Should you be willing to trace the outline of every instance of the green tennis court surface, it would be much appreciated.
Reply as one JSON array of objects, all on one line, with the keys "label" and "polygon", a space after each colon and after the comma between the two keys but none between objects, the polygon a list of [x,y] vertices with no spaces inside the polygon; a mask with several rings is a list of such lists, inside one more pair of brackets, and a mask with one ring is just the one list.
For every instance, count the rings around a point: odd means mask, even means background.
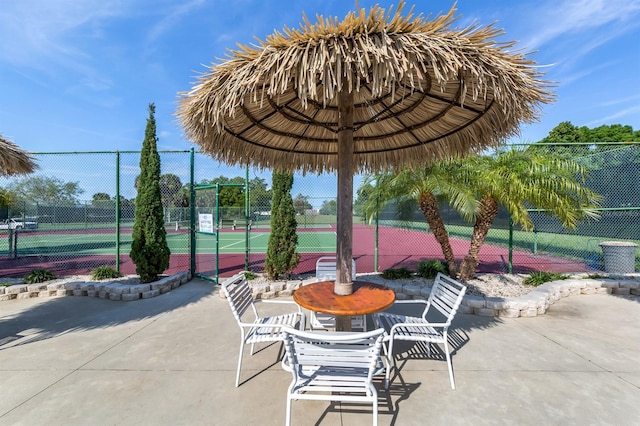
[{"label": "green tennis court surface", "polygon": [[[23,232],[18,235],[16,247],[19,255],[45,254],[105,255],[114,253],[117,245],[115,233],[93,231],[87,229],[61,232]],[[222,231],[217,234],[196,233],[196,249],[198,253],[214,253],[217,245],[221,254],[242,253],[246,251],[246,239],[244,231]],[[336,236],[334,232],[307,232],[303,230],[298,232],[298,252],[302,253],[311,252],[335,252],[336,242]],[[167,242],[172,254],[190,254],[190,236],[187,230],[167,232]],[[268,244],[269,232],[261,230],[257,231],[251,231],[248,236],[249,249],[253,253],[266,253]],[[131,245],[131,234],[119,234],[120,253],[128,253]],[[5,234],[0,240],[0,251],[8,252],[8,240]]]},{"label": "green tennis court surface", "polygon": [[[298,232],[298,252],[335,252],[336,248],[336,236],[334,232]],[[242,232],[219,232],[219,253],[241,253],[245,251],[245,234]],[[254,253],[266,253],[268,244],[269,232],[253,231],[248,235],[250,251]],[[216,245],[216,234],[196,233],[196,245],[198,253],[207,252],[214,252]]]}]

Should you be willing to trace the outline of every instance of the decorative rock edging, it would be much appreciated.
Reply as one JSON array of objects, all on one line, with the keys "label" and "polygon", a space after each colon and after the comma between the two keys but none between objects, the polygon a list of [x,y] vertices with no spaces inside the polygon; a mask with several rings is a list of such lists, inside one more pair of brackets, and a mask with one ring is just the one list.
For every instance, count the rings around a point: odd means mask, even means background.
[{"label": "decorative rock edging", "polygon": [[628,279],[628,277],[618,278],[610,277],[606,279],[568,279],[544,283],[525,295],[513,298],[465,296],[458,312],[477,315],[510,318],[525,317],[532,317],[545,314],[549,306],[561,298],[570,296],[598,294],[640,295],[640,281]]},{"label": "decorative rock edging", "polygon": [[[496,297],[485,297],[468,295],[464,297],[458,312],[483,316],[502,317],[506,318],[531,317],[545,314],[550,305],[561,298],[571,296],[597,294],[640,295],[640,274],[617,275],[611,274],[606,278],[601,279],[579,278],[573,278],[545,283],[535,288],[527,294],[517,297],[510,298]],[[294,290],[305,284],[315,282],[315,279],[269,283],[253,283],[249,281],[255,299],[262,299],[290,296]],[[384,284],[395,291],[397,300],[404,300],[418,298],[428,298],[432,287],[413,284],[403,284],[390,281]],[[224,298],[224,294],[220,290],[220,297]]]},{"label": "decorative rock edging", "polygon": [[0,286],[0,301],[38,297],[80,296],[97,297],[117,301],[130,301],[151,298],[168,292],[188,282],[191,278],[190,272],[186,271],[174,275],[165,277],[155,282],[144,284],[139,283],[133,284],[127,282],[132,280],[128,278],[111,281],[80,281],[74,278],[58,279],[36,284],[19,284],[8,286]]}]

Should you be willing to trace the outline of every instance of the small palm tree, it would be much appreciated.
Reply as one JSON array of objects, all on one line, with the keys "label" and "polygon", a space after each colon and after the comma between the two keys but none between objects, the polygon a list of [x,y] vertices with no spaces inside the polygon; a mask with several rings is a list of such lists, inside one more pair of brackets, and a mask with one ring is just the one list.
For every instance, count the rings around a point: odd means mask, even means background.
[{"label": "small palm tree", "polygon": [[583,167],[573,161],[535,152],[511,150],[494,157],[486,156],[476,156],[439,162],[419,170],[406,170],[369,177],[367,182],[375,181],[375,196],[371,197],[365,208],[369,215],[379,210],[379,205],[391,200],[397,201],[399,218],[408,218],[405,201],[412,200],[412,210],[416,201],[440,246],[452,277],[457,277],[457,270],[448,235],[439,210],[439,202],[445,202],[452,206],[463,218],[474,224],[469,250],[461,265],[459,278],[464,281],[471,279],[477,266],[479,253],[501,205],[507,208],[514,222],[521,225],[524,230],[533,230],[533,224],[527,210],[531,207],[544,210],[547,214],[557,217],[566,228],[574,228],[582,218],[598,216],[596,211],[600,198],[596,193],[583,186],[585,171]]},{"label": "small palm tree", "polygon": [[477,209],[474,215],[474,227],[469,250],[462,263],[460,270],[460,279],[466,281],[472,278],[478,263],[480,249],[491,227],[501,205],[507,209],[514,223],[518,224],[525,230],[532,231],[534,226],[528,211],[532,207],[558,219],[565,228],[574,229],[580,221],[586,218],[598,218],[600,214],[595,210],[599,205],[601,198],[597,193],[583,186],[586,171],[581,165],[569,159],[547,154],[536,153],[529,150],[510,150],[495,157],[485,156],[471,157],[465,160],[467,166],[478,172],[470,181],[478,201]]},{"label": "small palm tree", "polygon": [[465,175],[463,162],[451,160],[439,162],[418,170],[404,169],[398,172],[368,176],[364,184],[371,184],[375,189],[363,208],[370,220],[385,203],[392,200],[396,203],[397,215],[400,220],[409,220],[413,214],[416,202],[437,242],[441,247],[443,254],[448,266],[450,276],[457,277],[457,272],[455,259],[447,231],[439,210],[439,202],[446,202],[451,205],[465,217],[470,220],[476,208],[477,202]]}]

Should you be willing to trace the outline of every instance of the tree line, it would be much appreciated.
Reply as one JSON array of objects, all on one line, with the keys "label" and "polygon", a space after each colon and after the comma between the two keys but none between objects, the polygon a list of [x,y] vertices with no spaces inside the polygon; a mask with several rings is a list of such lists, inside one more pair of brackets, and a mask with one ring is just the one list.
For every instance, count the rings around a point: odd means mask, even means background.
[{"label": "tree line", "polygon": [[[609,166],[613,163],[631,161],[624,152],[616,156],[617,149],[615,145],[597,145],[597,143],[640,142],[640,130],[634,130],[632,126],[619,124],[598,126],[594,128],[573,125],[570,121],[563,121],[552,129],[546,137],[530,146],[531,152],[545,153],[568,157],[587,157],[581,163],[591,170],[601,168],[605,165]],[[70,206],[82,204],[81,197],[85,192],[77,181],[66,182],[58,177],[38,176],[28,176],[23,178],[13,180],[0,190],[0,206],[32,204]],[[177,175],[168,173],[159,176],[163,207],[188,207],[190,200],[190,184],[182,182]],[[270,207],[272,194],[265,180],[257,177],[249,181],[250,201],[251,206]],[[228,207],[243,207],[245,203],[244,190],[240,187],[224,187],[220,189],[220,205]],[[102,192],[92,194],[90,204],[96,207],[106,207],[115,205],[115,196]],[[301,215],[312,208],[308,195],[298,194],[293,200],[295,213]],[[216,178],[203,180],[196,185],[219,184],[244,184],[245,178],[220,176]],[[356,191],[356,199],[354,203],[355,214],[361,214],[363,205],[371,189],[364,185]],[[336,200],[324,200],[318,213],[328,215],[335,214],[337,206]],[[196,199],[196,206],[209,206],[214,205],[213,195],[204,193]],[[120,206],[124,208],[133,207],[136,199],[120,196]],[[590,154],[607,152],[611,152],[609,156],[596,157]],[[135,180],[134,186],[137,190],[139,175]],[[640,159],[631,159],[639,163]]]}]

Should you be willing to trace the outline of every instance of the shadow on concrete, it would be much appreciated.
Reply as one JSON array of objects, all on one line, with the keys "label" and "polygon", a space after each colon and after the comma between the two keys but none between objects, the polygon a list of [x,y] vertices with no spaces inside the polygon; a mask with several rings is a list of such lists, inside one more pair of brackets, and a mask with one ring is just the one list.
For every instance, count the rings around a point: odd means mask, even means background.
[{"label": "shadow on concrete", "polygon": [[44,298],[26,306],[22,301],[8,301],[0,303],[0,350],[40,341],[71,332],[111,327],[133,321],[139,321],[161,315],[196,302],[201,299],[214,293],[215,286],[203,280],[194,280],[165,294],[152,298],[126,302],[78,296]]}]

